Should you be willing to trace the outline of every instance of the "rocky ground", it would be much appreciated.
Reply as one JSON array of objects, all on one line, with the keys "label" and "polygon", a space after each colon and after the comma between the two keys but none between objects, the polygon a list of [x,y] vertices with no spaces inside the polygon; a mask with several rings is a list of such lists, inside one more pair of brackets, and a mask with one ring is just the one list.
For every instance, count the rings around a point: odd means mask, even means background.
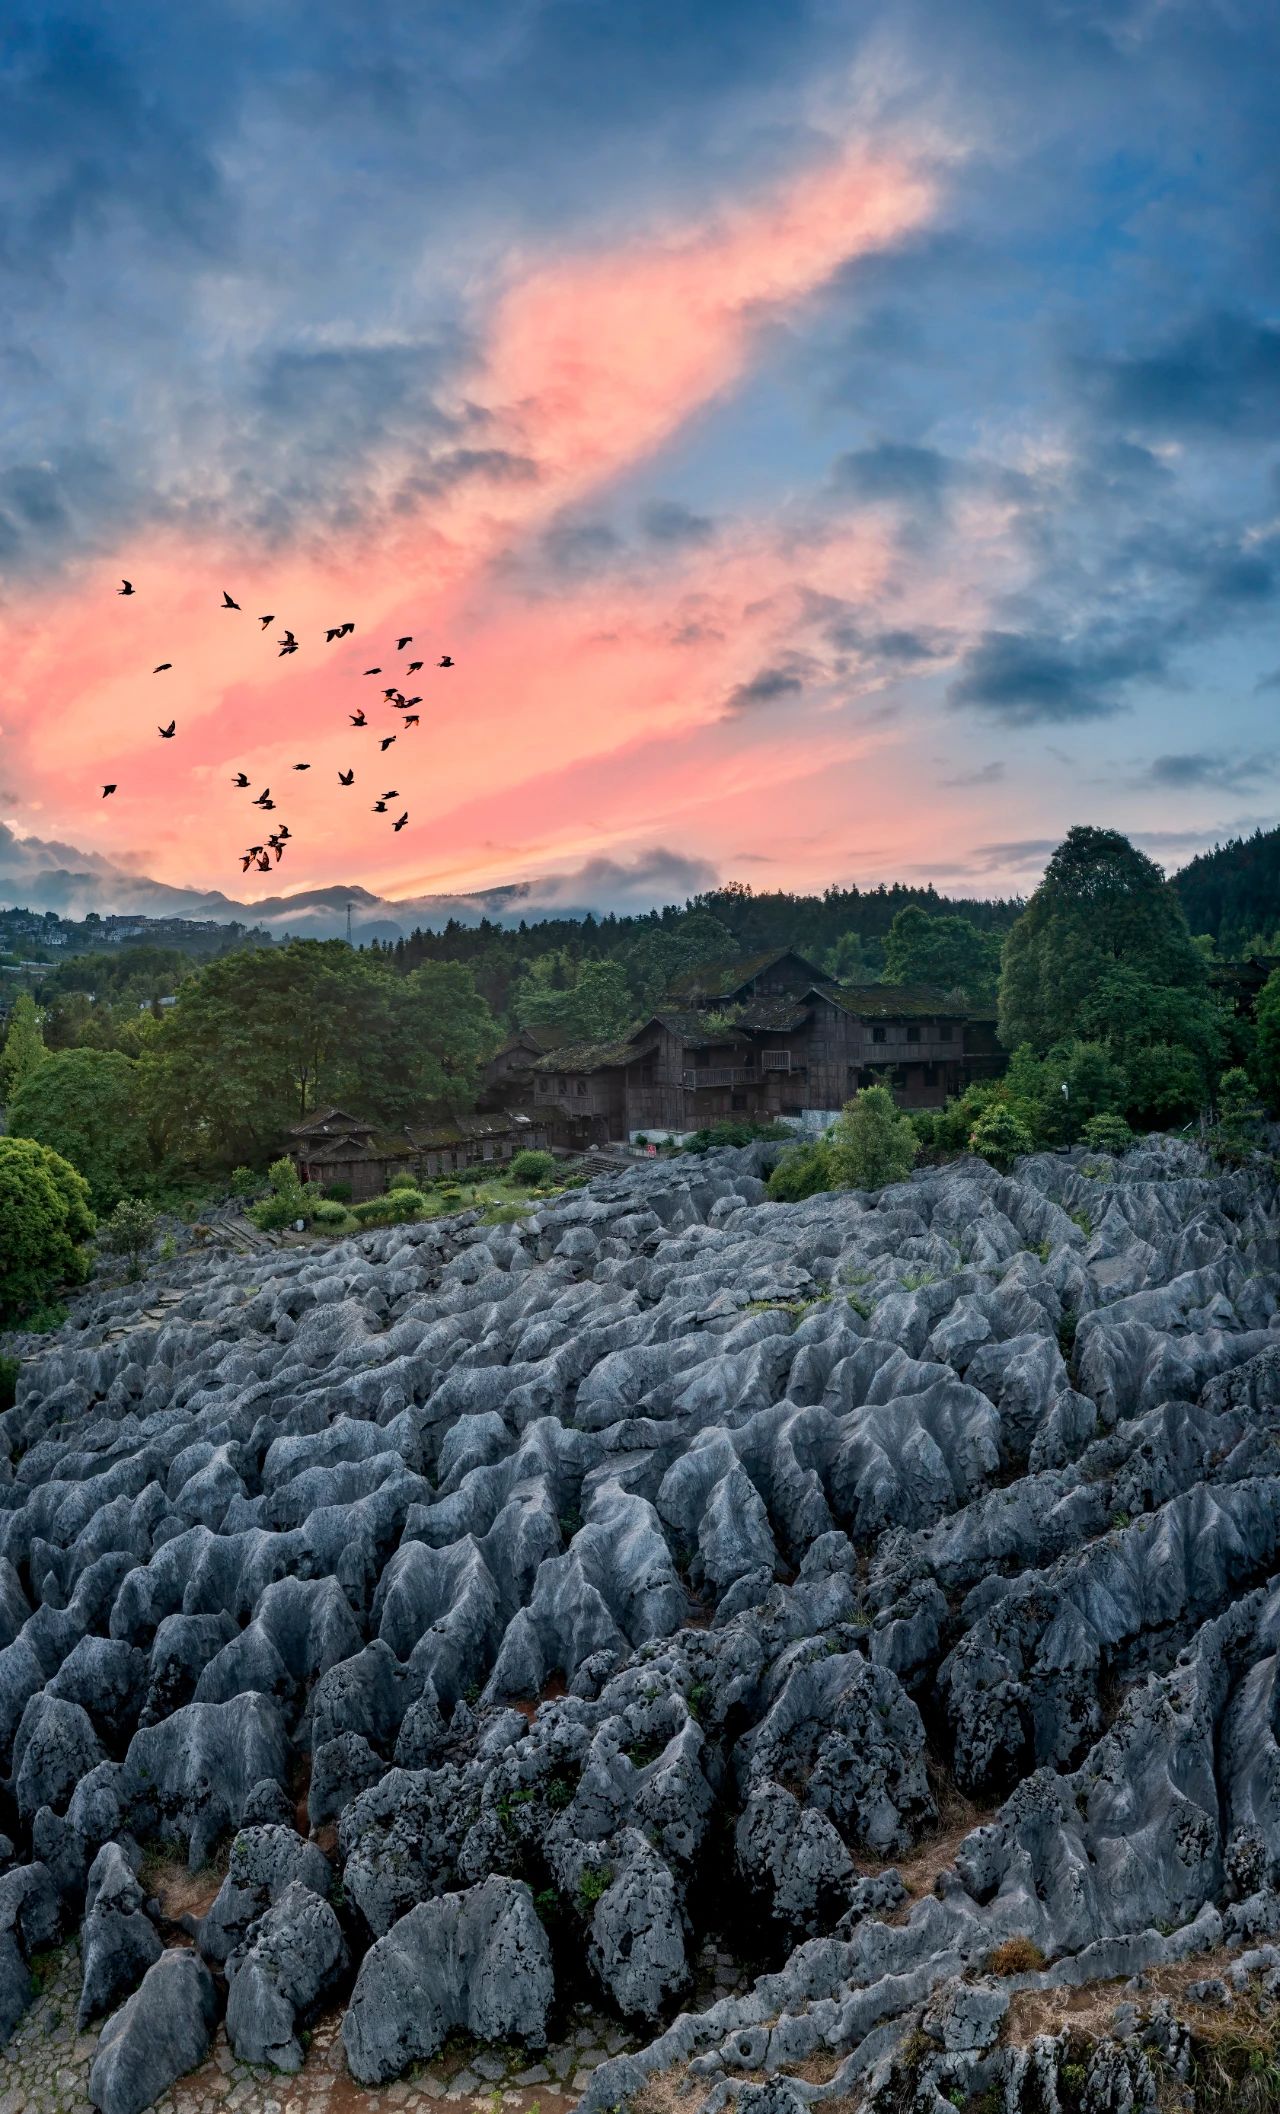
[{"label": "rocky ground", "polygon": [[883,1191],[766,1205],[762,1147],[614,1172],[514,1225],[405,1225],[325,1249],[180,1260],[161,1284],[92,1295],[23,1372],[16,1406],[0,1418],[0,1966],[0,2108],[364,2110],[454,2098],[486,2106],[796,2114],[806,2104],[1059,2109],[1277,2102],[1280,1975],[1280,1205],[1270,1173],[1216,1174],[1190,1145],[1154,1140],[1124,1157],[1036,1157],[1008,1178],[967,1162]]}]

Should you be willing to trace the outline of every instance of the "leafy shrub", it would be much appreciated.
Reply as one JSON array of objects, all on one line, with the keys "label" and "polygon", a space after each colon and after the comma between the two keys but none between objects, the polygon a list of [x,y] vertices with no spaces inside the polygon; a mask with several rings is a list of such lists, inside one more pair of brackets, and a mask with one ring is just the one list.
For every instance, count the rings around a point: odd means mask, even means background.
[{"label": "leafy shrub", "polygon": [[141,1275],[142,1258],[150,1245],[154,1231],[156,1214],[152,1206],[143,1199],[134,1197],[120,1199],[99,1235],[100,1245],[108,1252],[127,1259],[129,1280],[136,1281]]},{"label": "leafy shrub", "polygon": [[157,1258],[161,1264],[167,1264],[175,1260],[177,1253],[177,1243],[173,1233],[166,1233],[160,1242],[157,1251]]},{"label": "leafy shrub", "polygon": [[335,1199],[323,1199],[311,1207],[310,1214],[312,1224],[333,1227],[345,1225],[348,1217],[348,1211],[345,1204]]},{"label": "leafy shrub", "polygon": [[918,1140],[910,1121],[898,1111],[888,1089],[880,1085],[861,1090],[846,1106],[826,1136],[824,1146],[834,1183],[861,1189],[877,1189],[906,1178],[918,1153]]},{"label": "leafy shrub", "polygon": [[413,1190],[417,1188],[417,1179],[409,1169],[401,1169],[392,1176],[387,1185],[387,1193],[403,1190]]},{"label": "leafy shrub", "polygon": [[271,1190],[276,1196],[293,1195],[300,1192],[302,1185],[296,1168],[292,1160],[286,1156],[273,1161],[268,1168],[268,1180]]},{"label": "leafy shrub", "polygon": [[785,1126],[771,1120],[762,1121],[745,1119],[726,1119],[700,1129],[685,1140],[682,1150],[699,1154],[723,1147],[740,1147],[754,1142],[790,1139],[795,1135]]},{"label": "leafy shrub", "polygon": [[603,1896],[612,1882],[612,1873],[609,1868],[586,1866],[582,1871],[578,1884],[578,1899],[584,1911],[593,1907]]},{"label": "leafy shrub", "polygon": [[339,1180],[324,1185],[323,1195],[326,1199],[349,1205],[352,1199],[352,1186],[349,1181]]},{"label": "leafy shrub", "polygon": [[258,1229],[264,1231],[283,1230],[294,1225],[297,1219],[304,1216],[300,1190],[290,1195],[270,1195],[248,1209],[248,1217]]},{"label": "leafy shrub", "polygon": [[999,1169],[1007,1169],[1017,1157],[1030,1153],[1033,1148],[1033,1141],[1028,1130],[1012,1109],[1000,1103],[993,1103],[978,1119],[969,1135],[969,1149]]},{"label": "leafy shrub", "polygon": [[1118,1155],[1124,1153],[1133,1142],[1133,1134],[1126,1120],[1120,1115],[1108,1112],[1090,1117],[1083,1126],[1082,1137],[1085,1144],[1092,1150]]},{"label": "leafy shrub", "polygon": [[83,1281],[89,1268],[79,1246],[94,1232],[95,1222],[90,1206],[88,1185],[80,1174],[56,1152],[30,1138],[0,1136],[0,1318],[16,1318],[24,1308],[43,1304],[60,1284]]},{"label": "leafy shrub", "polygon": [[242,1165],[233,1170],[230,1179],[230,1193],[237,1198],[253,1197],[262,1188],[262,1177],[252,1169]]},{"label": "leafy shrub", "polygon": [[821,1141],[792,1147],[783,1154],[769,1177],[766,1190],[770,1200],[780,1202],[799,1201],[832,1187],[832,1176],[825,1149]]},{"label": "leafy shrub", "polygon": [[509,1171],[512,1179],[523,1184],[536,1185],[545,1182],[555,1167],[554,1155],[545,1150],[526,1148],[515,1154],[510,1163]]},{"label": "leafy shrub", "polygon": [[354,1203],[350,1208],[350,1212],[360,1225],[365,1226],[391,1223],[396,1204],[389,1196],[385,1195]]}]

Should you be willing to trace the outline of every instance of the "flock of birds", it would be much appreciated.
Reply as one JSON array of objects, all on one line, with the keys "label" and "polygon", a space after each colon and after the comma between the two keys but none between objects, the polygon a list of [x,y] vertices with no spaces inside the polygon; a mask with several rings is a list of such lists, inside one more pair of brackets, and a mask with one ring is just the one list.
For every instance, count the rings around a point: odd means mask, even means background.
[{"label": "flock of birds", "polygon": [[[288,827],[282,823],[263,839],[240,854],[243,873],[255,866],[264,873],[272,871],[272,854],[278,866],[292,835]],[[423,704],[422,695],[408,696],[394,683],[382,690],[383,701],[402,714],[400,725],[406,728],[420,724],[420,714],[412,708]],[[356,624],[349,620],[325,629],[325,644],[332,644],[354,635]],[[299,651],[299,643],[293,631],[288,628],[277,642],[279,658]],[[276,810],[270,786],[264,787],[250,804],[266,813]],[[400,797],[394,787],[377,799],[372,810],[376,815],[389,813],[388,803]],[[176,718],[156,727],[161,740],[173,740],[177,732]],[[362,729],[370,725],[363,707],[348,715],[353,728]],[[224,588],[221,607],[226,612],[241,612],[241,606]],[[401,655],[414,644],[412,633],[397,637],[395,651]],[[355,785],[355,769],[338,772],[338,781],[344,788]],[[133,582],[125,578],[116,594],[129,598],[137,593]],[[239,790],[249,790],[252,782],[242,770],[232,782]],[[258,617],[261,630],[266,633],[277,620],[273,612]],[[396,733],[380,736],[380,753],[384,754],[397,739]],[[393,834],[407,827],[409,816],[407,809],[392,824]],[[421,671],[426,663],[420,658],[407,662],[409,677]],[[435,665],[444,670],[455,666],[453,657],[445,652]],[[118,782],[103,784],[101,797],[106,798],[118,792]],[[153,675],[170,671],[174,664],[168,660],[155,666]],[[363,671],[366,678],[381,676],[385,672],[380,665]],[[312,768],[308,761],[291,766],[298,773]]]}]

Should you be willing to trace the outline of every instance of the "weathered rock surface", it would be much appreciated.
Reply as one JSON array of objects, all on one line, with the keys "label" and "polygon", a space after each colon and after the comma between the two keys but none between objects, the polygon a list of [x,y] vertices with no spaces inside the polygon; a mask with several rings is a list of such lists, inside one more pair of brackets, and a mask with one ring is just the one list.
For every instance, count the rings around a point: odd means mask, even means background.
[{"label": "weathered rock surface", "polygon": [[168,2086],[202,2061],[210,2046],[218,2016],[217,1990],[210,1972],[190,1950],[173,1950],[165,1953],[148,1971],[139,1988],[103,2027],[89,2079],[89,2100],[104,2114],[141,2114]]},{"label": "weathered rock surface", "polygon": [[[313,2012],[355,1977],[343,2038],[356,2076],[385,2081],[455,2030],[540,2043],[548,2012],[584,1990],[654,2032],[648,2047],[595,2071],[586,2113],[625,2101],[658,2071],[692,2064],[713,2114],[729,2099],[827,2097],[797,2067],[835,2051],[844,2089],[888,2090],[897,2042],[923,2019],[936,2091],[1019,2091],[1058,2060],[996,2040],[1008,1978],[974,1975],[1007,1938],[1032,1941],[1052,1987],[1145,1972],[1209,1946],[1265,1947],[1280,1934],[1280,1204],[1269,1172],[1217,1173],[1185,1142],[1152,1139],[1117,1161],[1084,1153],[1028,1159],[1009,1177],[971,1161],[868,1195],[763,1203],[764,1147],[613,1172],[508,1227],[453,1220],[387,1230],[327,1249],[179,1264],[166,1319],[129,1328],[151,1292],[96,1294],[22,1371],[16,1405],[0,1417],[0,1758],[12,1844],[0,1873],[0,2034],[30,2001],[32,1955],[84,1920],[84,2020],[111,2008],[94,2077],[125,2106],[125,2053],[143,2083],[197,2057],[224,1984],[233,2046],[288,2070]],[[230,1842],[228,1873],[188,1952],[157,1953],[169,1928],[135,1876],[146,1848],[202,1868]],[[713,1918],[768,1968],[752,1992],[689,2012],[692,1959]],[[959,1787],[982,1814],[926,1894],[911,1890],[910,1863]],[[1096,2104],[1142,2101],[1144,2053],[1118,2033]]]}]

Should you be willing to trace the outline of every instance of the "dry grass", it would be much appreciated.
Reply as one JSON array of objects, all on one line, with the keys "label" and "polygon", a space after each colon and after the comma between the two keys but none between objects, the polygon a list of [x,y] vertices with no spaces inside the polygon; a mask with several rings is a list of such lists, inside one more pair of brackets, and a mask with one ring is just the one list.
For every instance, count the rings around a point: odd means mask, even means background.
[{"label": "dry grass", "polygon": [[680,2065],[647,2078],[642,2089],[631,2102],[632,2114],[689,2114],[700,2105],[710,2087],[699,2080],[691,2079],[687,2065]]},{"label": "dry grass", "polygon": [[184,1861],[164,1847],[156,1846],[145,1850],[139,1872],[139,1879],[147,1894],[157,1900],[163,1915],[175,1924],[184,1914],[202,1918],[212,1905],[228,1869],[229,1847],[222,1850],[211,1863],[192,1874]]},{"label": "dry grass", "polygon": [[1045,1956],[1038,1943],[1025,1936],[1014,1936],[995,1947],[985,1958],[983,1972],[1000,1976],[1010,1976],[1039,1970],[1045,1966]]}]

